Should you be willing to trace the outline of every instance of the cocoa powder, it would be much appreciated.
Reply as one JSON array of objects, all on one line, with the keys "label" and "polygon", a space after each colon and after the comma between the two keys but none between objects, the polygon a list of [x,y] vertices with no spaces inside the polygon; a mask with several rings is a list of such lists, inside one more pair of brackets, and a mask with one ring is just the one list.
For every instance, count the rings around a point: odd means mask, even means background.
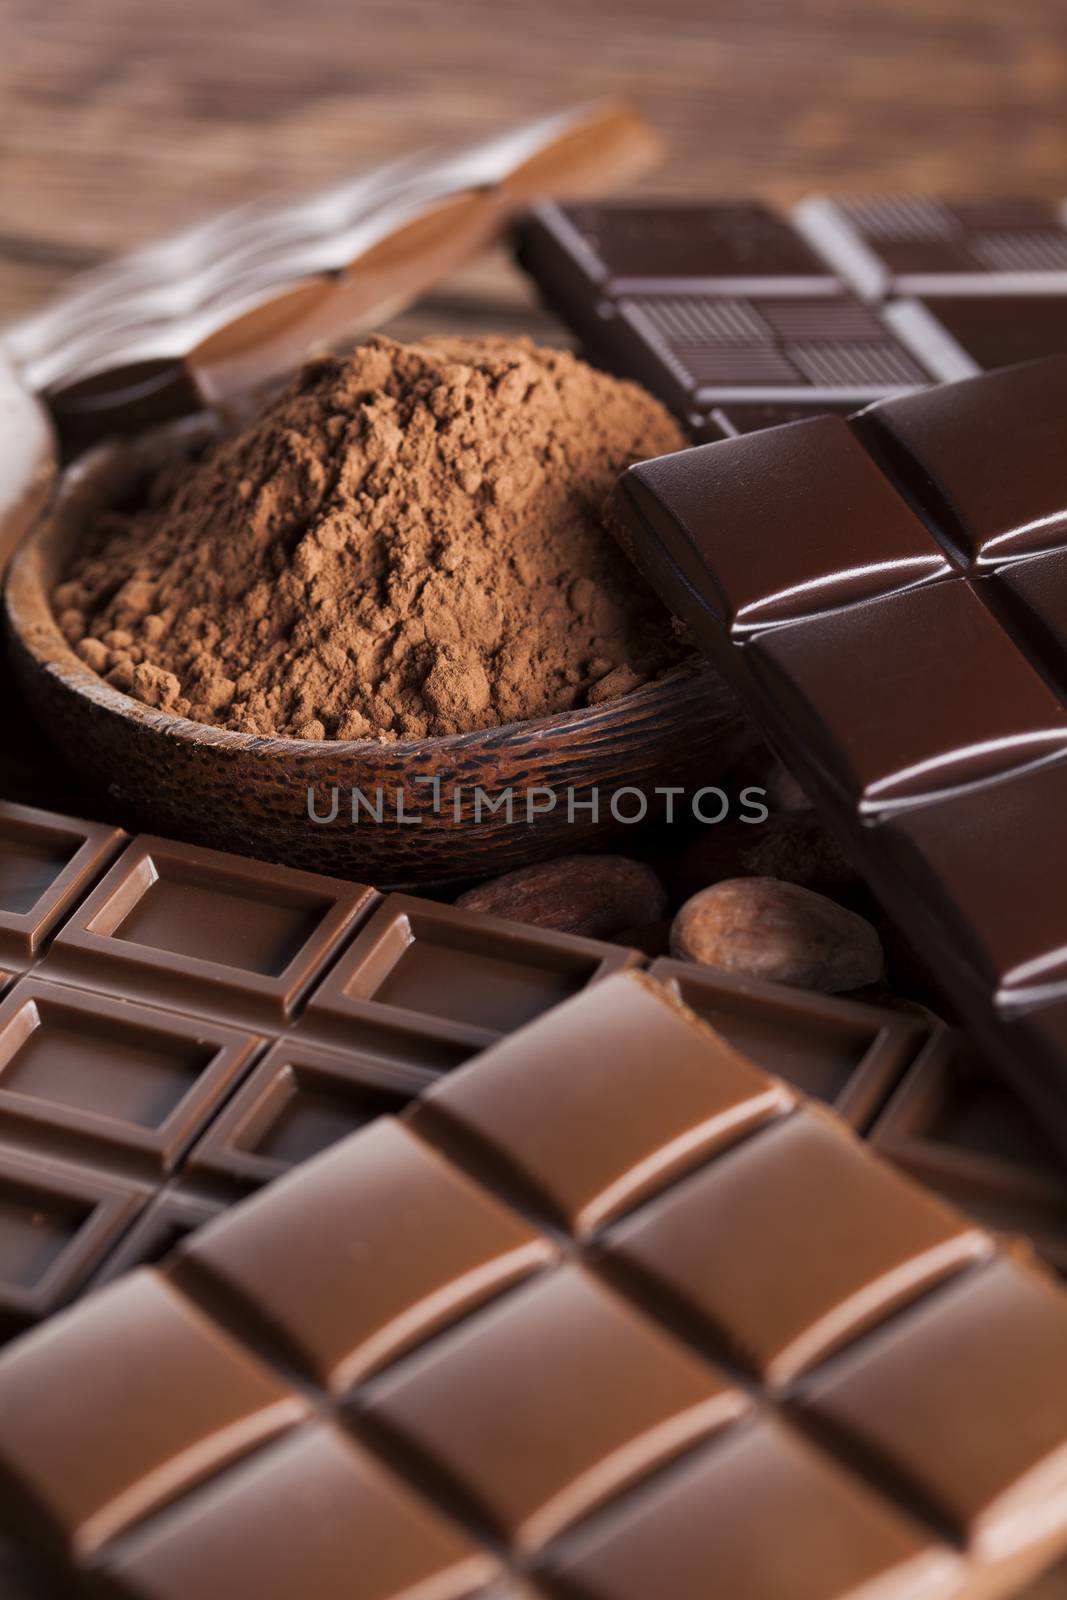
[{"label": "cocoa powder", "polygon": [[407,347],[377,336],[348,358],[313,362],[244,432],[160,473],[135,506],[102,514],[53,598],[61,628],[87,666],[145,703],[198,721],[261,735],[384,740],[453,734],[599,702],[660,674],[682,654],[665,609],[638,578],[605,529],[604,506],[616,475],[632,460],[681,448],[684,439],[667,413],[641,389],[599,373],[565,352],[541,349],[522,339],[440,337]]}]

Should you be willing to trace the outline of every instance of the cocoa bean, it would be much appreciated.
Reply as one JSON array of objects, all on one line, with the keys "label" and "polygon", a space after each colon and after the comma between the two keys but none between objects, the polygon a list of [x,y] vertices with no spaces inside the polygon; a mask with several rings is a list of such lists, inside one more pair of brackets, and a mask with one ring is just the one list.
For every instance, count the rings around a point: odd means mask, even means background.
[{"label": "cocoa bean", "polygon": [[753,877],[720,881],[692,897],[679,911],[672,926],[671,947],[674,956],[724,970],[823,992],[846,991],[883,980],[885,969],[884,953],[876,931],[864,918],[820,894],[778,879]]},{"label": "cocoa bean", "polygon": [[812,811],[774,813],[763,823],[728,822],[706,830],[663,868],[669,889],[678,900],[686,899],[714,882],[746,876],[774,878],[798,884],[834,898],[849,900],[863,896],[862,881],[834,840]]},{"label": "cocoa bean", "polygon": [[455,903],[465,909],[489,913],[525,924],[607,940],[625,929],[658,921],[667,915],[668,903],[665,887],[656,872],[644,863],[617,856],[571,856],[522,868],[467,891]]}]

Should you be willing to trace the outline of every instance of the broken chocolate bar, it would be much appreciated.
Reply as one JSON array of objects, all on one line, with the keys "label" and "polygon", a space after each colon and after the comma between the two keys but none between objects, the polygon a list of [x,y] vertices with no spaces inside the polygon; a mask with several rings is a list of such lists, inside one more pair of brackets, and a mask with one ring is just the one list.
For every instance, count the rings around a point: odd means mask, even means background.
[{"label": "broken chocolate bar", "polygon": [[833,1115],[796,1098],[646,977],[617,974],[589,988],[446,1077],[404,1119],[382,1118],[189,1238],[163,1267],[130,1274],[0,1356],[0,1521],[42,1551],[66,1581],[133,1600],[348,1597],[357,1571],[361,1600],[494,1598],[530,1592],[556,1600],[704,1600],[711,1579],[744,1600],[842,1600],[843,1596],[988,1597],[1014,1593],[1067,1545],[1067,1297],[1045,1275],[876,1157]]}]

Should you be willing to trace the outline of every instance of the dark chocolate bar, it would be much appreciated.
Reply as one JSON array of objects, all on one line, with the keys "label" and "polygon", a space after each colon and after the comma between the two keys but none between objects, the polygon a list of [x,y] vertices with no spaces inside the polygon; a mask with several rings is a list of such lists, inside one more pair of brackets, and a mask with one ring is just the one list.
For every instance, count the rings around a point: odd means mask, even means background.
[{"label": "dark chocolate bar", "polygon": [[855,299],[782,219],[755,203],[624,203],[587,206],[539,205],[518,232],[519,257],[552,307],[565,317],[594,358],[612,370],[641,381],[669,405],[698,438],[752,430],[770,407],[773,421],[856,405],[929,383],[932,371],[895,337],[878,314]]},{"label": "dark chocolate bar", "polygon": [[1067,294],[1067,204],[1060,210],[1041,201],[1024,198],[949,200],[931,196],[893,196],[848,199],[810,198],[794,209],[794,220],[811,247],[866,300],[903,295]]},{"label": "dark chocolate bar", "polygon": [[749,701],[782,753],[846,834],[891,914],[924,954],[928,967],[1067,1145],[1067,853],[1062,822],[1067,799],[1067,667],[1058,641],[1067,595],[1061,595],[1062,548],[1067,540],[1067,355],[880,404],[854,420],[819,418],[634,466],[621,482],[616,509],[634,555],[660,592]]},{"label": "dark chocolate bar", "polygon": [[812,1108],[641,975],[611,976],[449,1074],[401,1120],[385,1116],[189,1238],[161,1268],[133,1272],[0,1355],[0,1522],[43,1552],[71,1588],[136,1600],[292,1599],[349,1600],[518,1600],[704,1600],[711,1588],[749,1600],[1008,1596],[1067,1547],[1067,1296],[1041,1271],[880,1160],[831,1113]]},{"label": "dark chocolate bar", "polygon": [[943,296],[905,299],[885,305],[882,315],[899,339],[941,381],[953,381],[1002,367],[1067,351],[1067,290],[1057,295],[1041,294]]},{"label": "dark chocolate bar", "polygon": [[1025,199],[951,204],[937,199],[852,202],[816,200],[801,205],[790,224],[754,202],[621,202],[576,206],[542,203],[518,229],[518,254],[549,304],[570,324],[594,358],[610,370],[639,380],[673,408],[697,442],[708,442],[818,415],[844,414],[866,403],[937,380],[952,380],[1067,349],[1067,228],[1049,207]]}]

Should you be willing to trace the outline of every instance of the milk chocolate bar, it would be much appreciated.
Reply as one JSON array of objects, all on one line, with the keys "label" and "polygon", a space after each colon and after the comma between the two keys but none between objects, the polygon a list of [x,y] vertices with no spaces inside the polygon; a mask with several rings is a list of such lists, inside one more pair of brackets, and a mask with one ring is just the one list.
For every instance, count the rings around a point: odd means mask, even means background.
[{"label": "milk chocolate bar", "polygon": [[756,1066],[648,977],[619,974],[595,984],[444,1078],[402,1119],[383,1117],[190,1237],[160,1268],[137,1271],[89,1298],[0,1356],[0,1520],[47,1555],[69,1586],[139,1600],[314,1594],[384,1600],[540,1595],[545,1600],[704,1600],[711,1584],[747,1599],[1010,1595],[1067,1546],[1067,1296],[1041,1271],[880,1160],[841,1123]]},{"label": "milk chocolate bar", "polygon": [[[618,374],[638,379],[674,409],[697,442],[707,442],[817,415],[840,414],[893,394],[1067,349],[1067,228],[1051,209],[1026,200],[986,202],[954,207],[938,200],[849,203],[815,200],[800,207],[790,223],[754,202],[610,202],[567,206],[543,201],[518,230],[518,255],[548,302],[574,329],[593,358]],[[857,244],[857,217],[885,252],[884,262]],[[930,268],[925,277],[910,271],[921,260]]]},{"label": "milk chocolate bar", "polygon": [[591,982],[640,962],[635,951],[524,927],[403,896],[381,897],[365,887],[146,836],[128,840],[120,831],[13,804],[0,804],[0,1339],[44,1318],[88,1287],[159,1256],[224,1207],[367,1123],[402,1110],[437,1077]]},{"label": "milk chocolate bar", "polygon": [[1062,548],[1067,531],[1067,483],[1062,444],[1067,416],[1067,355],[881,403],[852,421],[827,416],[634,466],[620,483],[616,510],[634,555],[664,597],[741,691],[789,763],[847,837],[885,906],[924,956],[930,970],[1067,1145],[1067,965],[1063,908],[1067,864],[1062,823],[1067,787]]},{"label": "milk chocolate bar", "polygon": [[[0,1337],[44,1318],[84,1290],[161,1256],[222,1209],[383,1115],[399,1115],[438,1078],[590,984],[639,961],[637,953],[398,895],[378,899],[356,886],[159,840],[135,839],[63,816],[9,805],[0,807],[0,944],[11,964],[0,991]],[[917,1016],[662,960],[651,971],[732,1045],[867,1134],[909,1071],[941,1050],[939,1029]],[[988,1174],[971,1171],[958,1203],[1004,1231],[1028,1233],[1056,1261],[1055,1203],[1002,1205]],[[937,1187],[952,1138],[939,1124],[922,1128],[922,1145]],[[892,1138],[888,1119],[885,1152],[914,1171],[915,1143]],[[1004,1125],[1019,1125],[1026,1113],[1005,1093]],[[336,937],[322,926],[340,907],[343,925]],[[278,980],[283,955],[299,981]]]}]

